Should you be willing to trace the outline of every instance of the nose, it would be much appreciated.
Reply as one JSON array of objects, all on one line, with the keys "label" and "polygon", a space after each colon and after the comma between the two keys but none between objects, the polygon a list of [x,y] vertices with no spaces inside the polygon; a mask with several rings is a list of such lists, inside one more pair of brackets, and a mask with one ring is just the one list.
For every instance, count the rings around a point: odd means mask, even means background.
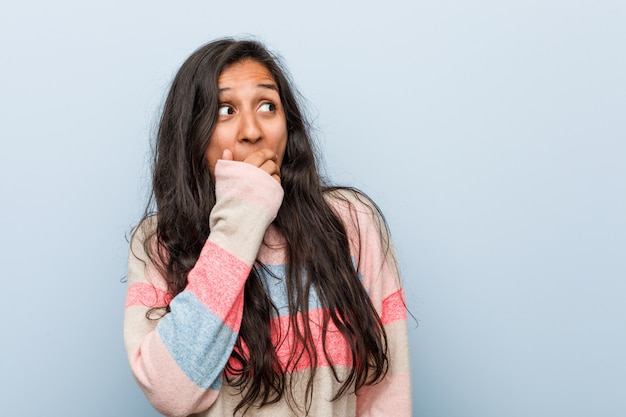
[{"label": "nose", "polygon": [[262,136],[262,131],[258,122],[255,112],[247,112],[242,115],[241,119],[240,132],[240,141],[249,143],[253,144],[260,140]]}]

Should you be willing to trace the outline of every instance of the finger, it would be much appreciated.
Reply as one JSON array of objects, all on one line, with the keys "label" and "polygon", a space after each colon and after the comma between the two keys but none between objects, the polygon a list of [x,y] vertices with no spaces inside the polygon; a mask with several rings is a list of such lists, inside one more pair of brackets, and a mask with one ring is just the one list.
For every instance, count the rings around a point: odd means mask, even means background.
[{"label": "finger", "polygon": [[228,149],[224,149],[222,155],[221,159],[223,160],[227,160],[232,161],[234,158],[232,151]]},{"label": "finger", "polygon": [[261,169],[276,179],[280,182],[280,169],[278,165],[274,161],[270,160],[269,160],[265,162],[259,167]]},{"label": "finger", "polygon": [[254,152],[249,155],[242,161],[251,164],[260,168],[266,161],[270,161],[276,163],[277,159],[277,155],[270,149],[265,148]]}]

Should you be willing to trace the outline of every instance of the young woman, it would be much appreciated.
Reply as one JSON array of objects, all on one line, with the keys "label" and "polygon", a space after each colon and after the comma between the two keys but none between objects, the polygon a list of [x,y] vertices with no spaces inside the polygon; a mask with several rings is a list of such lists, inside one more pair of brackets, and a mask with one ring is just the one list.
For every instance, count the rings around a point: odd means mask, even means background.
[{"label": "young woman", "polygon": [[158,132],[153,172],[153,190],[157,214],[147,214],[131,236],[124,334],[130,365],[137,382],[155,408],[167,416],[296,416],[409,416],[411,407],[405,303],[386,225],[376,206],[357,190],[325,186],[320,179],[308,129],[287,76],[267,49],[257,42],[225,39],[206,44],[190,56],[176,75],[164,106]]}]

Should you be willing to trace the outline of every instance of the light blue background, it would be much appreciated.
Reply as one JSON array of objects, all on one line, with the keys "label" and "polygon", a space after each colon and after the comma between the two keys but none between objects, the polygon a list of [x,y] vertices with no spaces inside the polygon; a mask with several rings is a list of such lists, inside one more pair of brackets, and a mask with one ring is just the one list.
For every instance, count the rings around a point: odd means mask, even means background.
[{"label": "light blue background", "polygon": [[0,9],[0,196],[0,267],[1,273],[0,414],[8,416],[156,416],[131,378],[121,338],[128,231],[140,217],[148,190],[149,141],[168,82],[184,59],[201,43],[226,35],[253,34],[283,55],[310,108],[331,178],[363,188],[379,203],[388,217],[399,253],[410,309],[420,326],[410,329],[415,416],[429,417],[626,416],[626,3],[621,0],[402,1],[366,2],[317,1],[309,2],[110,1],[95,3],[63,0],[15,2]]}]

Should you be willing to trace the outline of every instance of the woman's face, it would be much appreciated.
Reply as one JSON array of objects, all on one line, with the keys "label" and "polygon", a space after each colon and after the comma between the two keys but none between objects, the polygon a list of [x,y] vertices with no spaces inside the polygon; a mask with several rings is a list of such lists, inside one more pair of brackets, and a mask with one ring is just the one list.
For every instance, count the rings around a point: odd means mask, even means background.
[{"label": "woman's face", "polygon": [[280,98],[277,85],[273,77],[264,65],[252,60],[245,60],[228,66],[218,78],[219,100],[218,119],[206,152],[206,157],[212,177],[217,160],[222,158],[225,150],[231,151],[233,160],[247,162],[251,159],[258,159],[258,154],[274,155],[274,162],[280,167],[284,155],[287,139],[287,131],[285,114]]}]

